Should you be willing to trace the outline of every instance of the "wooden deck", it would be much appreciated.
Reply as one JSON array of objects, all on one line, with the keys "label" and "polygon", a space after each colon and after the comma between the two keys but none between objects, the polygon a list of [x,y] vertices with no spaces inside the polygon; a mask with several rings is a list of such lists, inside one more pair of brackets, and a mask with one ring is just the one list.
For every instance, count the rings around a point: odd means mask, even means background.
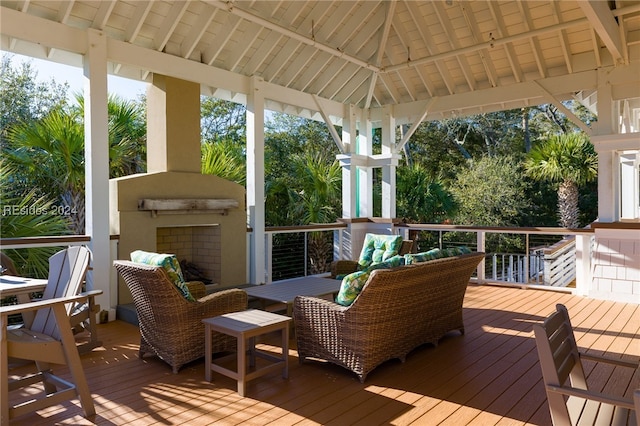
[{"label": "wooden deck", "polygon": [[[297,360],[294,340],[289,354],[291,363],[288,381],[275,372],[249,383],[246,398],[238,397],[235,381],[214,373],[214,383],[204,381],[204,361],[193,362],[174,376],[170,367],[153,356],[139,361],[137,352],[139,335],[136,327],[120,321],[99,325],[99,334],[104,346],[81,356],[98,414],[89,420],[82,417],[78,402],[72,402],[18,418],[11,424],[38,425],[65,424],[134,425],[203,425],[216,424],[281,425],[304,424],[343,425],[359,424],[428,425],[547,425],[551,424],[531,326],[552,311],[557,302],[568,306],[580,348],[585,350],[638,360],[640,356],[640,306],[596,300],[552,292],[487,286],[469,286],[465,302],[465,336],[453,333],[442,340],[438,346],[423,346],[410,353],[405,364],[393,359],[374,370],[362,385],[350,371],[322,362],[310,361],[300,365]],[[629,396],[633,388],[640,387],[640,372],[607,369],[586,364],[592,388],[618,389]],[[261,345],[267,349],[273,348],[266,342]]]}]

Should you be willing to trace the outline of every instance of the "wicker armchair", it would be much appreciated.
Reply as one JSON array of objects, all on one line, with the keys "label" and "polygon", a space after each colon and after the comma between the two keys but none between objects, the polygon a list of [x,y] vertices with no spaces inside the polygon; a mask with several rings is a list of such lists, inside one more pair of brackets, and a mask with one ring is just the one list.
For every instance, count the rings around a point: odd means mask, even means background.
[{"label": "wicker armchair", "polygon": [[[198,299],[196,302],[187,301],[169,279],[168,275],[162,267],[152,266],[121,260],[113,262],[115,267],[126,283],[132,294],[138,318],[141,337],[139,354],[141,359],[145,353],[153,353],[170,365],[175,373],[185,364],[204,356],[204,328],[203,319],[223,314],[247,309],[247,293],[239,289],[223,290]],[[235,338],[219,334],[213,337],[213,353],[229,350],[235,350]]]},{"label": "wicker armchair", "polygon": [[[346,275],[358,271],[358,261],[352,260],[340,259],[342,260],[336,260],[331,263],[330,268],[331,278],[334,279],[339,275]],[[402,255],[410,253],[417,253],[417,241],[413,240],[403,240],[398,254]]]},{"label": "wicker armchair", "polygon": [[403,361],[409,352],[420,345],[428,343],[436,344],[446,334],[455,329],[464,334],[462,305],[467,286],[472,274],[484,257],[484,253],[477,252],[400,267],[373,271],[365,285],[352,304],[347,307],[319,298],[299,296],[294,300],[294,321],[299,359],[301,363],[307,358],[319,358],[344,367],[356,373],[363,383],[367,374],[386,360],[397,358]]}]

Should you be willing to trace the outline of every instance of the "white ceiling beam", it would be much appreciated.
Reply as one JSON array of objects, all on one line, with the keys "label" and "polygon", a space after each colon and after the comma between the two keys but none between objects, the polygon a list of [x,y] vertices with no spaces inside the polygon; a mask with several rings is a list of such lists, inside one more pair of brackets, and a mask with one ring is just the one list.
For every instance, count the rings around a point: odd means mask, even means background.
[{"label": "white ceiling beam", "polygon": [[366,109],[370,108],[371,103],[376,85],[377,81],[378,74],[374,72],[370,75],[368,87],[365,101],[364,108]]},{"label": "white ceiling beam", "polygon": [[341,138],[331,120],[325,109],[322,104],[322,100],[317,96],[313,94],[313,98],[320,113],[338,149],[341,154],[345,154],[346,152],[344,145]]},{"label": "white ceiling beam", "polygon": [[[454,30],[442,2],[432,2],[433,6],[435,10],[441,25],[444,31],[450,47],[455,50],[460,48],[460,45],[458,41]],[[465,55],[458,55],[456,58],[465,79],[470,90],[476,90],[476,82],[475,80],[467,59]]]},{"label": "white ceiling beam", "polygon": [[378,49],[376,55],[375,62],[374,62],[377,67],[381,66],[382,58],[386,48],[392,24],[394,16],[394,12],[396,7],[396,0],[392,0],[387,4],[387,8],[385,16],[385,20],[382,28],[380,33]]},{"label": "white ceiling beam", "polygon": [[262,28],[258,26],[249,24],[248,28],[246,28],[243,34],[231,48],[231,54],[227,61],[229,71],[234,71],[244,56],[258,36]]},{"label": "white ceiling beam", "polygon": [[574,27],[578,25],[584,25],[588,23],[587,18],[580,18],[578,19],[547,27],[532,30],[518,34],[496,39],[494,40],[480,43],[453,50],[432,55],[431,56],[413,60],[409,62],[383,68],[380,72],[385,73],[394,72],[399,69],[436,62],[445,59],[487,48],[494,46],[499,46],[516,41],[527,39],[551,32]]},{"label": "white ceiling beam", "polygon": [[229,13],[272,30],[277,31],[286,36],[331,54],[336,57],[369,69],[376,70],[373,65],[345,53],[338,49],[320,43],[308,37],[303,36],[295,32],[254,15],[237,7],[235,4],[220,0],[208,0],[209,4],[222,9]]},{"label": "white ceiling beam", "polygon": [[84,54],[87,50],[86,31],[70,27],[53,21],[17,11],[8,7],[0,6],[0,26],[3,35],[34,43],[52,48],[65,50],[76,53]]},{"label": "white ceiling beam", "polygon": [[[480,30],[471,10],[471,3],[466,4],[461,2],[458,4],[473,37],[475,43],[479,43],[482,39],[480,35]],[[490,56],[488,49],[482,49],[477,51],[487,75],[487,79],[492,87],[496,87],[498,83],[497,73]],[[458,41],[453,47],[457,49],[461,47]]]},{"label": "white ceiling beam", "polygon": [[113,10],[116,4],[116,0],[111,0],[107,1],[101,1],[98,10],[95,15],[92,23],[91,27],[95,29],[102,30],[104,29]]},{"label": "white ceiling beam", "polygon": [[132,43],[134,42],[138,35],[147,16],[151,9],[152,5],[152,1],[137,1],[135,4],[135,10],[130,19],[125,32],[125,41]]},{"label": "white ceiling beam", "polygon": [[266,81],[272,81],[281,74],[281,70],[287,65],[301,44],[299,41],[289,38],[271,61],[270,65],[265,70],[262,74]]},{"label": "white ceiling beam", "polygon": [[189,6],[189,2],[185,1],[174,1],[169,12],[156,32],[153,41],[154,48],[159,51],[163,50],[174,31],[184,13]]},{"label": "white ceiling beam", "polygon": [[[513,46],[511,43],[506,43],[502,45],[505,51],[505,54],[510,65],[515,81],[520,82],[524,81],[522,69],[517,61],[517,55]],[[503,38],[508,35],[502,14],[498,10],[499,6],[497,2],[487,1],[487,6],[488,6],[497,28],[498,34],[489,34],[495,38]]]},{"label": "white ceiling beam", "polygon": [[264,40],[254,53],[251,58],[245,66],[245,75],[254,75],[258,69],[262,66],[267,57],[273,52],[282,37],[282,35],[276,32],[268,30],[264,30],[269,32],[268,33]]},{"label": "white ceiling beam", "polygon": [[410,138],[415,132],[424,119],[426,118],[429,112],[435,104],[439,98],[432,98],[427,101],[424,109],[422,113],[417,120],[415,120],[407,132],[403,136],[401,140],[396,147],[396,151],[399,152],[402,150]]},{"label": "white ceiling beam", "polygon": [[539,87],[543,96],[548,102],[553,104],[557,108],[571,121],[581,129],[588,135],[592,135],[592,129],[588,126],[581,120],[572,112],[559,100],[546,89],[544,87],[538,80],[534,83]]},{"label": "white ceiling beam", "polygon": [[232,36],[240,24],[242,19],[232,15],[227,15],[225,23],[216,35],[216,43],[212,44],[203,54],[203,62],[209,65],[213,64],[218,56]]},{"label": "white ceiling beam", "polygon": [[302,51],[298,53],[298,54],[293,61],[287,68],[279,79],[279,81],[283,86],[289,87],[293,84],[295,79],[299,74],[305,70],[305,68],[314,56],[317,51],[313,49],[308,46],[303,46]]},{"label": "white ceiling beam", "polygon": [[624,60],[624,48],[620,34],[618,25],[606,1],[583,0],[577,2],[583,12],[609,51],[616,62]]},{"label": "white ceiling beam", "polygon": [[189,32],[181,44],[180,49],[180,55],[184,58],[189,58],[200,40],[214,18],[218,10],[207,4],[201,4],[202,8],[195,23],[192,26]]},{"label": "white ceiling beam", "polygon": [[[541,50],[539,41],[537,37],[531,36],[529,40],[536,64],[539,72],[540,78],[545,78],[548,74]],[[523,18],[523,22],[525,29],[525,33],[530,33],[533,27],[532,21],[529,9],[522,1],[517,3]]]},{"label": "white ceiling beam", "polygon": [[[569,49],[569,41],[567,36],[564,30],[560,30],[558,34],[559,41],[560,45],[568,72],[571,73],[573,72],[573,66]],[[551,1],[550,5],[553,11],[554,19],[556,23],[561,23],[561,12],[559,8],[559,4],[555,1]]]}]

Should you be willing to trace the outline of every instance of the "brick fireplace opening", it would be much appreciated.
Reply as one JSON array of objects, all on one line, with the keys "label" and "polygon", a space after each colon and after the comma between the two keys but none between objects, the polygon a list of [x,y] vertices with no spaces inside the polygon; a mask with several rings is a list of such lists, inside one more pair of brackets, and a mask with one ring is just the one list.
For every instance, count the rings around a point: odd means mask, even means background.
[{"label": "brick fireplace opening", "polygon": [[[181,263],[185,261],[194,265],[204,278],[209,279],[210,283],[204,280],[208,287],[218,285],[221,281],[221,232],[219,224],[211,225],[157,227],[156,234],[157,252],[175,254]],[[183,267],[183,273],[188,281],[189,271]]]}]

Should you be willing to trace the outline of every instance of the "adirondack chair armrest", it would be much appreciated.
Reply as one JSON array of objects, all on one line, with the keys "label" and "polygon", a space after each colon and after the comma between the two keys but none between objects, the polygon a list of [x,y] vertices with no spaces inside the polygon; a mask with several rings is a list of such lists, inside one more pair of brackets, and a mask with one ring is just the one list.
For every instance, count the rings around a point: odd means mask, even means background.
[{"label": "adirondack chair armrest", "polygon": [[565,395],[578,397],[602,403],[609,404],[632,410],[634,410],[634,404],[633,400],[604,394],[595,391],[585,390],[567,386],[558,386],[548,385],[547,390]]},{"label": "adirondack chair armrest", "polygon": [[594,355],[586,354],[588,353],[579,352],[580,358],[584,360],[588,360],[598,362],[602,362],[636,369],[640,366],[639,362],[626,360],[604,356]]},{"label": "adirondack chair armrest", "polygon": [[91,297],[101,294],[103,290],[91,290],[91,291],[72,296],[35,301],[16,305],[12,305],[0,307],[0,315],[7,316],[13,314],[32,311],[36,311],[43,308],[50,307],[59,304],[63,304],[75,302],[82,302],[87,300]]}]

